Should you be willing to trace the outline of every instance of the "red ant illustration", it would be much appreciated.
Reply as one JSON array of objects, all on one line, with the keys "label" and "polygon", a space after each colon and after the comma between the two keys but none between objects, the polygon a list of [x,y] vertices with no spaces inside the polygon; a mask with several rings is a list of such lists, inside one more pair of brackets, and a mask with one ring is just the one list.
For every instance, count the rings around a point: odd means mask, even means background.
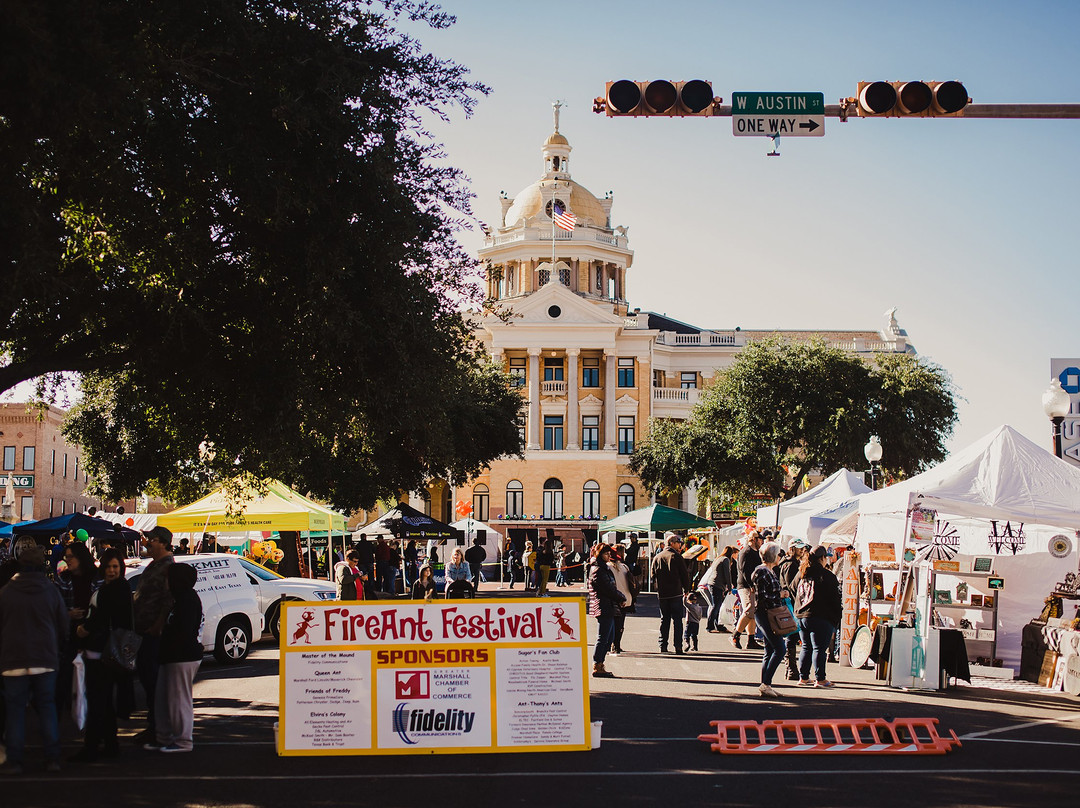
[{"label": "red ant illustration", "polygon": [[564,610],[559,607],[554,607],[551,612],[556,619],[553,621],[559,628],[556,639],[561,639],[564,633],[568,636],[570,640],[576,640],[571,623],[564,615]]},{"label": "red ant illustration", "polygon": [[313,622],[315,614],[312,610],[305,610],[302,614],[302,619],[293,635],[293,644],[297,643],[302,639],[309,645],[311,640],[308,637],[308,630],[316,625]]}]

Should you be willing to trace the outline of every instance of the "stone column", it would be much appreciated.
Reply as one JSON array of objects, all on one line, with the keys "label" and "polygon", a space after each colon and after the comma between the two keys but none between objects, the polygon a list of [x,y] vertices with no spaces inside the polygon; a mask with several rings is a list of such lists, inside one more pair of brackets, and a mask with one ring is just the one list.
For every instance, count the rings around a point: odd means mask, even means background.
[{"label": "stone column", "polygon": [[615,404],[617,393],[617,352],[613,349],[605,349],[604,353],[605,361],[604,415],[605,429],[605,450],[617,450],[616,434],[616,419]]},{"label": "stone column", "polygon": [[540,366],[539,359],[541,352],[541,348],[528,348],[529,361],[528,366],[529,394],[528,440],[527,449],[540,449],[540,443]]},{"label": "stone column", "polygon": [[580,426],[578,414],[578,359],[580,351],[576,348],[566,349],[568,359],[567,380],[567,450],[576,450],[580,448],[579,435]]}]

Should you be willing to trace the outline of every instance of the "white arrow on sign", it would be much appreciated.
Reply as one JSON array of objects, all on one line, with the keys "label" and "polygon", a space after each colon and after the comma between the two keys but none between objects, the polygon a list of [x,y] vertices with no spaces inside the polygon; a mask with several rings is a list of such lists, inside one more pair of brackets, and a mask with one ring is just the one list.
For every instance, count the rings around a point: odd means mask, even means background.
[{"label": "white arrow on sign", "polygon": [[749,136],[820,137],[824,135],[824,115],[732,115],[734,136]]}]

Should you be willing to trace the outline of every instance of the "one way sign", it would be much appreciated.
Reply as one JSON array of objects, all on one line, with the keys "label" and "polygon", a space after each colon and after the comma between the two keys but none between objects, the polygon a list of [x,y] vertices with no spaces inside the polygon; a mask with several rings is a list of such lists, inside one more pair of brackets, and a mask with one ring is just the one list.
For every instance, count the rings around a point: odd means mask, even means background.
[{"label": "one way sign", "polygon": [[824,100],[823,93],[735,92],[732,99],[733,134],[737,136],[796,137],[820,137],[824,135]]}]

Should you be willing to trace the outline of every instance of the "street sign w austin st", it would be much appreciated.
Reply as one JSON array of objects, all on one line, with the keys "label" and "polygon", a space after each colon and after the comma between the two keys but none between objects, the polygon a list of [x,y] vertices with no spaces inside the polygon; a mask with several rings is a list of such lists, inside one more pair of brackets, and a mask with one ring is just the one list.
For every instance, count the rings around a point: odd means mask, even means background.
[{"label": "street sign w austin st", "polygon": [[812,136],[819,137],[824,135],[824,95],[820,92],[734,92],[731,109],[734,135],[738,136],[799,137]]}]

